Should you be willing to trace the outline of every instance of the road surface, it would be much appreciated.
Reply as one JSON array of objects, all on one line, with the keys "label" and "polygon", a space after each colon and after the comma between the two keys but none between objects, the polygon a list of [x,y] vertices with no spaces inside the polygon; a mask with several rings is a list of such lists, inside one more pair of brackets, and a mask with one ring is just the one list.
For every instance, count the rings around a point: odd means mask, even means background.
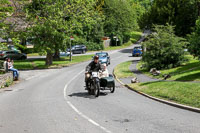
[{"label": "road surface", "polygon": [[[1,91],[0,96],[0,133],[200,133],[200,114],[177,108],[154,101],[127,89],[116,82],[116,91],[112,94],[108,91],[102,92],[98,98],[88,95],[84,88],[84,72],[85,66],[90,62],[85,62],[83,63],[60,69],[37,71],[29,71],[26,73],[35,73],[35,76],[26,77],[24,81],[5,89],[8,91]],[[130,57],[132,47],[119,51],[114,51],[110,53],[111,57],[111,64],[108,68],[110,73],[112,73],[114,67],[119,63],[130,60],[139,60],[139,57]]]}]

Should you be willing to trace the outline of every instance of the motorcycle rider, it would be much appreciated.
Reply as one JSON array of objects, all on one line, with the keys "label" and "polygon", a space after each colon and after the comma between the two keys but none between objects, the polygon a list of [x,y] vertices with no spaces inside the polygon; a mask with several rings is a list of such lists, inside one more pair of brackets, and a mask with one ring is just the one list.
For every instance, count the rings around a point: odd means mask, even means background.
[{"label": "motorcycle rider", "polygon": [[88,89],[89,85],[89,79],[91,75],[90,73],[91,71],[95,72],[99,72],[101,69],[102,71],[101,64],[99,61],[99,57],[96,55],[95,57],[94,55],[94,60],[91,62],[86,66],[85,79],[86,89]]}]

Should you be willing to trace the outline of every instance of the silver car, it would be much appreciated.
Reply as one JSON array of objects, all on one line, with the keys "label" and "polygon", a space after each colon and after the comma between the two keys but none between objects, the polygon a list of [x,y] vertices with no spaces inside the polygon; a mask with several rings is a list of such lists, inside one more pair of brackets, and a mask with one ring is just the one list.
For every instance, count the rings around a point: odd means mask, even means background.
[{"label": "silver car", "polygon": [[9,58],[15,60],[23,60],[27,59],[27,55],[23,53],[19,53],[21,52],[15,50],[11,51],[0,51],[0,59],[4,59]]}]

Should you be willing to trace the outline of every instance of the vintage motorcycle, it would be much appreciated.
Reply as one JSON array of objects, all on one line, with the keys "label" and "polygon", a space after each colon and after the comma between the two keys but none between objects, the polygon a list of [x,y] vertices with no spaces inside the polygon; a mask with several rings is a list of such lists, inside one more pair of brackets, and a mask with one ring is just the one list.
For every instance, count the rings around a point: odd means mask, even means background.
[{"label": "vintage motorcycle", "polygon": [[99,78],[99,72],[90,72],[91,76],[90,75],[89,83],[88,94],[93,95],[96,97],[98,97],[100,93],[100,90],[110,90],[111,93],[114,93],[115,89],[115,82],[113,77],[110,73],[109,76],[110,77]]}]

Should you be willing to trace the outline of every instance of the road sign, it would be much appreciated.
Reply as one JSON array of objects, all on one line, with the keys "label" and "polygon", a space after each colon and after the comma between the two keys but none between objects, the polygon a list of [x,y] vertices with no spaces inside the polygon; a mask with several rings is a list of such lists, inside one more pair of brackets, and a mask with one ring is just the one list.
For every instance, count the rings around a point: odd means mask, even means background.
[{"label": "road sign", "polygon": [[74,37],[72,36],[71,35],[70,40],[74,40]]}]

